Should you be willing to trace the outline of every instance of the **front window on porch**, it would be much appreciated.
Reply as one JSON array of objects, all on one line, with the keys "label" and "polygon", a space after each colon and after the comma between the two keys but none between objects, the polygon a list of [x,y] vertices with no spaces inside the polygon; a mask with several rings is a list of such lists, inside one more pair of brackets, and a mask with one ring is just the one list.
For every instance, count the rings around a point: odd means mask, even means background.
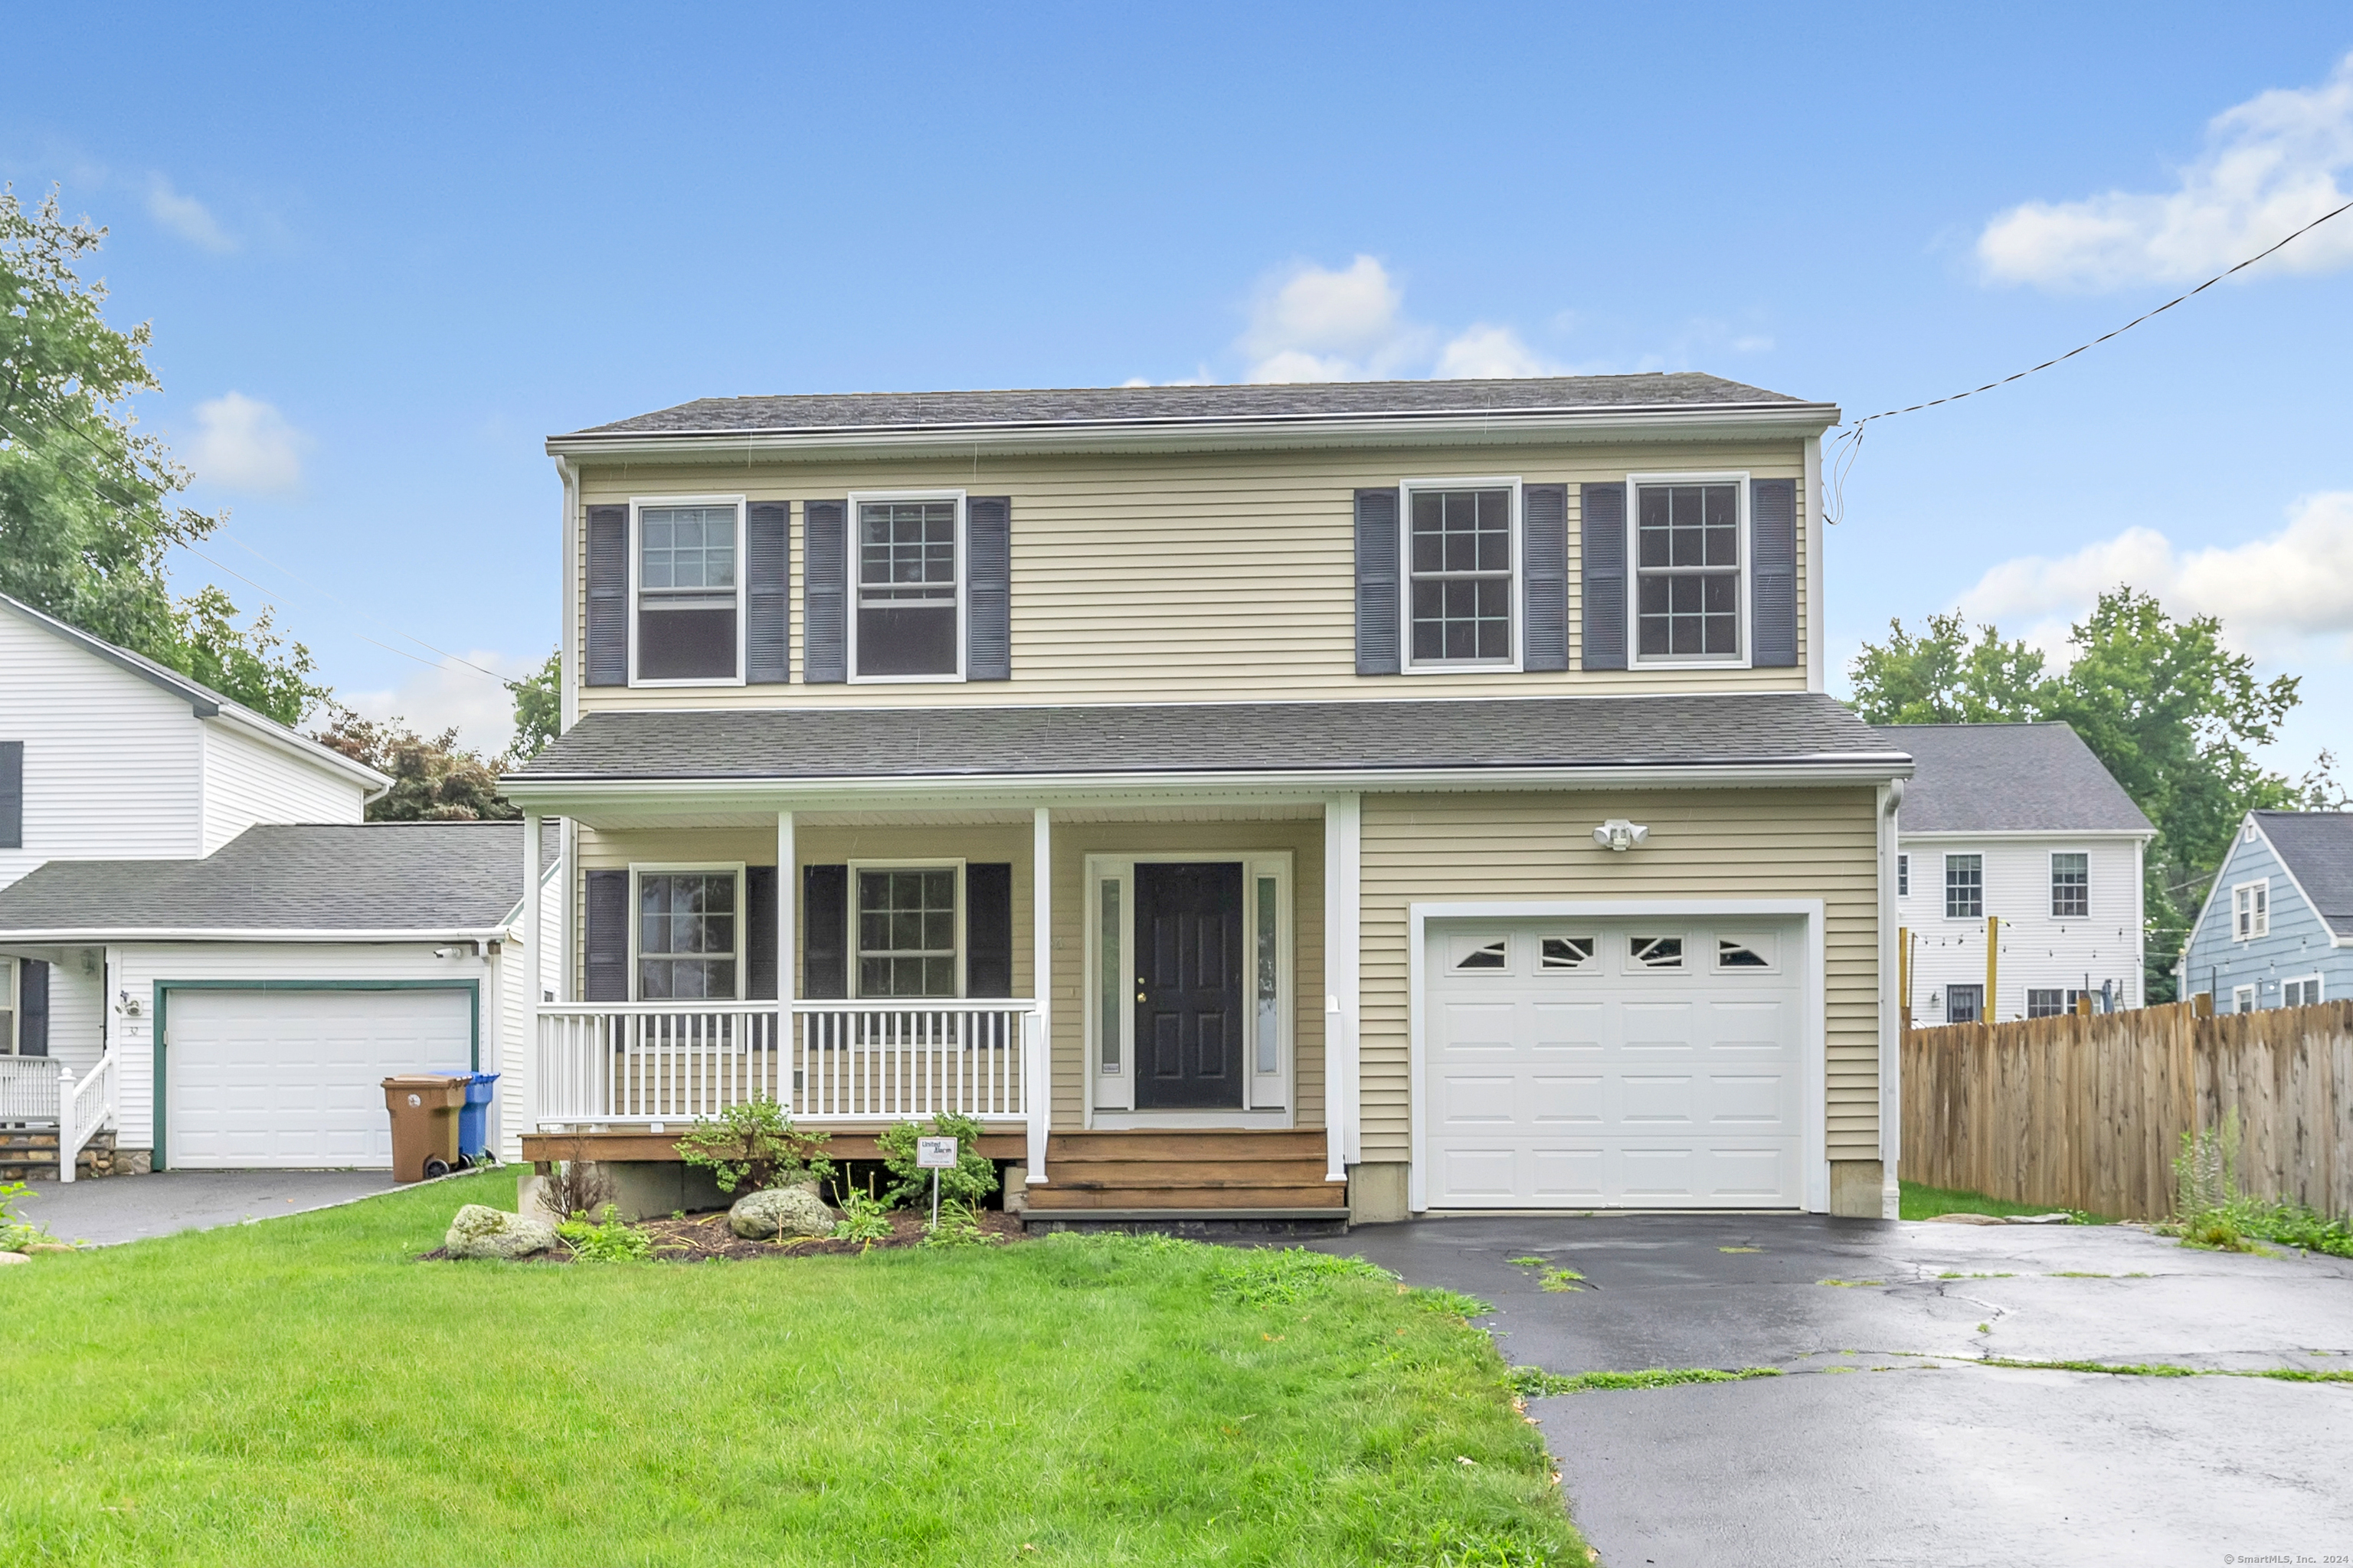
[{"label": "front window on porch", "polygon": [[957,874],[954,867],[862,870],[859,876],[859,989],[860,996],[873,998],[951,998],[958,995]]},{"label": "front window on porch", "polygon": [[640,999],[734,999],[738,994],[737,876],[732,873],[643,873],[639,876],[638,991]]}]

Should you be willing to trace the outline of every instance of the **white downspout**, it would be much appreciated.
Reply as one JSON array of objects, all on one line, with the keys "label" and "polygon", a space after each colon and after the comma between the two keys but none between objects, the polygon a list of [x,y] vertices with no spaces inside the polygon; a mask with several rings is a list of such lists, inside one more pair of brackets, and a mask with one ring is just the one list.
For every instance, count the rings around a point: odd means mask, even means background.
[{"label": "white downspout", "polygon": [[1032,873],[1033,940],[1032,985],[1034,1003],[1031,1026],[1034,1034],[1028,1055],[1027,1147],[1028,1152],[1027,1184],[1034,1186],[1047,1184],[1047,1147],[1050,1127],[1052,1084],[1050,1063],[1050,997],[1052,979],[1051,863],[1050,813],[1048,807],[1034,808]]},{"label": "white downspout", "polygon": [[1898,971],[1895,859],[1900,844],[1900,807],[1905,792],[1904,782],[1896,779],[1877,789],[1878,876],[1878,983],[1880,1053],[1879,1139],[1883,1168],[1882,1219],[1900,1219],[1900,1166],[1902,1136],[1901,1034],[1900,1000],[1894,980]]},{"label": "white downspout", "polygon": [[516,1058],[523,1064],[520,1083],[509,1086],[518,1091],[506,1101],[517,1108],[516,1131],[536,1127],[536,1077],[542,989],[540,980],[543,952],[542,944],[541,815],[527,810],[523,818],[523,961],[521,966],[525,980],[524,1036]]},{"label": "white downspout", "polygon": [[776,939],[776,1057],[778,1067],[776,1097],[788,1116],[793,1108],[795,1065],[799,1060],[793,1003],[796,997],[797,914],[798,880],[795,813],[789,810],[777,812]]},{"label": "white downspout", "polygon": [[1351,794],[1329,797],[1324,803],[1324,974],[1327,993],[1324,1015],[1324,1111],[1327,1137],[1327,1181],[1346,1181],[1348,1164],[1362,1161],[1362,1148],[1356,1067],[1359,1014],[1361,796]]}]

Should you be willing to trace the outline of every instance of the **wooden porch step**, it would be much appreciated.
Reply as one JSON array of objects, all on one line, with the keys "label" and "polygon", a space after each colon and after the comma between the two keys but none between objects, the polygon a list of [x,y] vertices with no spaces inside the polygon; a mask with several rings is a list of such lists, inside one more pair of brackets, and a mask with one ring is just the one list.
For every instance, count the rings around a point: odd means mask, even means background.
[{"label": "wooden porch step", "polygon": [[1064,1158],[1056,1163],[1050,1153],[1050,1185],[1093,1190],[1176,1188],[1251,1188],[1311,1186],[1324,1181],[1326,1168],[1323,1160],[1217,1161],[1095,1160]]},{"label": "wooden porch step", "polygon": [[1058,1179],[1045,1187],[1030,1186],[1026,1193],[1029,1209],[1038,1212],[1072,1212],[1092,1210],[1215,1211],[1219,1210],[1327,1210],[1344,1213],[1347,1208],[1345,1183],[1320,1182],[1313,1186],[1278,1186],[1239,1188],[1177,1187],[1103,1190],[1064,1186]]},{"label": "wooden porch step", "polygon": [[1050,1165],[1055,1160],[1094,1161],[1270,1161],[1325,1160],[1326,1139],[1322,1130],[1213,1130],[1140,1129],[1115,1131],[1055,1132],[1050,1135],[1048,1154]]}]

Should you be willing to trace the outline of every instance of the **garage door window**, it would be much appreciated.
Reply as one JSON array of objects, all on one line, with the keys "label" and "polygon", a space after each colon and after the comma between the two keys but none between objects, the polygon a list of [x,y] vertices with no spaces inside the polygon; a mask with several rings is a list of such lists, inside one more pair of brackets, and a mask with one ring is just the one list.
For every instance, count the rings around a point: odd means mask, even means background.
[{"label": "garage door window", "polygon": [[638,995],[641,1000],[733,1000],[737,995],[738,948],[737,874],[733,872],[640,873],[638,885]]},{"label": "garage door window", "polygon": [[1473,971],[1483,970],[1494,971],[1506,969],[1508,966],[1508,942],[1500,939],[1474,948],[1463,956],[1455,966],[1458,969]]},{"label": "garage door window", "polygon": [[1634,965],[1650,969],[1681,969],[1683,966],[1683,938],[1676,937],[1634,935],[1630,938],[1630,953]]},{"label": "garage door window", "polygon": [[1766,943],[1758,939],[1741,940],[1726,938],[1718,938],[1716,965],[1719,969],[1767,969],[1773,966]]},{"label": "garage door window", "polygon": [[1543,938],[1540,960],[1541,968],[1546,970],[1578,969],[1589,964],[1597,951],[1598,938],[1591,936],[1577,937],[1549,937]]}]

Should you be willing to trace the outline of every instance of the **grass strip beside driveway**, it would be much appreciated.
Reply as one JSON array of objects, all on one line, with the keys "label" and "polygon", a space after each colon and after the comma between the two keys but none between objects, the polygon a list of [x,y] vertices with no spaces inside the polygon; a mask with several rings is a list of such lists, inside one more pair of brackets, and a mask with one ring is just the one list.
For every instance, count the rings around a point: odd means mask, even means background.
[{"label": "grass strip beside driveway", "polygon": [[487,1174],[307,1215],[39,1260],[0,1276],[0,1395],[16,1448],[0,1520],[10,1563],[1583,1563],[1535,1431],[1514,1412],[1502,1361],[1486,1338],[1370,1269],[1300,1271],[1279,1259],[1152,1238],[1057,1238],[1009,1246],[701,1265],[417,1264],[462,1202],[513,1202],[512,1175]]}]

